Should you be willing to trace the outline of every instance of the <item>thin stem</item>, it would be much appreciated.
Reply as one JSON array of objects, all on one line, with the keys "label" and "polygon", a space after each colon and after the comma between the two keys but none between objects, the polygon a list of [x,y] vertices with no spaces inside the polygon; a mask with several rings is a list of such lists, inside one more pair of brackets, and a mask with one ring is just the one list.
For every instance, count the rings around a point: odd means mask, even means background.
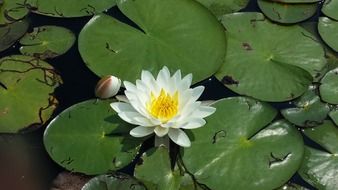
[{"label": "thin stem", "polygon": [[155,147],[157,147],[164,146],[168,148],[169,151],[169,137],[167,135],[163,137],[159,137],[155,135]]}]

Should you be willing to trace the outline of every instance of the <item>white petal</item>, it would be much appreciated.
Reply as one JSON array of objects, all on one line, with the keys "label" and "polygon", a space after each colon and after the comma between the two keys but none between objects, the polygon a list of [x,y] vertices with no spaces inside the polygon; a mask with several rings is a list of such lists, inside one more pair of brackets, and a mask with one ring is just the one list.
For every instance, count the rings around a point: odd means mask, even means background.
[{"label": "white petal", "polygon": [[134,137],[143,137],[153,133],[154,129],[154,128],[145,127],[141,126],[139,126],[134,128],[130,131],[130,135]]},{"label": "white petal", "polygon": [[123,82],[125,89],[126,87],[126,90],[133,92],[135,92],[137,89],[135,85],[130,82],[126,81]]},{"label": "white petal", "polygon": [[165,65],[159,72],[157,76],[156,81],[157,82],[159,86],[163,88],[167,86],[170,78],[170,73],[167,67]]},{"label": "white petal", "polygon": [[123,112],[136,112],[136,111],[131,105],[127,103],[118,102],[114,102],[109,105],[114,109],[114,111],[118,113]]},{"label": "white petal", "polygon": [[181,126],[180,127],[180,128],[185,129],[195,129],[203,126],[207,123],[206,122],[204,119],[199,118],[195,118],[191,120],[186,123],[185,125]]},{"label": "white petal", "polygon": [[162,137],[166,135],[168,133],[169,129],[170,128],[165,128],[160,126],[156,126],[158,127],[155,127],[154,131],[155,133],[158,137]]},{"label": "white petal", "polygon": [[193,112],[192,117],[200,118],[204,118],[207,117],[212,114],[216,111],[216,108],[208,106],[200,106],[198,109]]},{"label": "white petal", "polygon": [[129,103],[129,101],[125,95],[118,95],[114,97],[119,101]]},{"label": "white petal", "polygon": [[177,84],[177,87],[179,91],[182,91],[187,89],[190,88],[192,80],[192,74],[189,74],[187,75],[183,78],[179,84]]},{"label": "white petal", "polygon": [[169,133],[168,134],[171,140],[177,144],[183,147],[190,147],[191,145],[191,143],[188,136],[187,136],[183,130],[179,129],[170,129]]},{"label": "white petal", "polygon": [[137,112],[122,112],[118,114],[120,118],[127,122],[131,124],[143,126],[153,126],[153,124],[146,118]]},{"label": "white petal", "polygon": [[195,101],[201,96],[205,88],[204,86],[199,86],[192,89],[193,90],[192,93],[192,97],[194,100]]}]

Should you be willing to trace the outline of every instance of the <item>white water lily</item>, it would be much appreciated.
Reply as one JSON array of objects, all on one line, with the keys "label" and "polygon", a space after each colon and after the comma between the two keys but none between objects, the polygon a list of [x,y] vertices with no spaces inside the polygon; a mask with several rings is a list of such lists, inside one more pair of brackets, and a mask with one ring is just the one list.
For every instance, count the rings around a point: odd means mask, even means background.
[{"label": "white water lily", "polygon": [[135,85],[127,81],[124,82],[126,99],[119,99],[123,102],[115,102],[111,104],[111,106],[123,120],[131,124],[138,125],[130,131],[130,135],[137,137],[143,137],[154,133],[159,137],[163,137],[167,134],[171,140],[177,144],[184,147],[189,147],[191,143],[188,137],[182,129],[193,129],[201,127],[207,123],[203,118],[204,118],[214,113],[216,109],[212,107],[204,105],[198,100],[204,90],[204,86],[199,86],[194,88],[190,88],[192,80],[192,74],[188,74],[182,79],[180,70],[178,70],[172,77],[167,67],[163,67],[158,74],[156,80],[149,71],[142,71],[141,80],[137,80]]}]

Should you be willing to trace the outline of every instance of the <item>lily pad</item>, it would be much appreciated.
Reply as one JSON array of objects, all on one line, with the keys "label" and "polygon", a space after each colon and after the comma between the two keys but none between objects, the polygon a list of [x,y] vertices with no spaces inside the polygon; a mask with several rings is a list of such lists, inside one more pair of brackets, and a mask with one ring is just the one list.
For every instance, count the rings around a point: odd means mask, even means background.
[{"label": "lily pad", "polygon": [[21,129],[28,127],[38,127],[44,124],[50,117],[57,105],[57,101],[53,95],[54,89],[60,84],[60,80],[59,76],[50,65],[45,62],[33,57],[18,55],[10,56],[0,59],[0,133],[13,133],[17,132]]},{"label": "lily pad", "polygon": [[182,160],[188,172],[192,174],[197,182],[205,185],[209,188],[214,190],[223,189],[247,189],[249,186],[251,190],[274,189],[279,187],[286,183],[297,170],[301,163],[304,149],[302,137],[296,129],[287,122],[283,120],[277,121],[269,124],[276,115],[276,110],[271,107],[266,103],[262,103],[252,99],[241,97],[235,97],[221,100],[212,105],[218,110],[215,113],[207,118],[207,124],[201,128],[191,130],[189,136],[192,140],[192,144],[190,148],[182,150]]},{"label": "lily pad", "polygon": [[29,22],[28,24],[27,20],[21,20],[4,26],[0,26],[0,52],[5,50],[10,47],[21,37],[25,34],[29,26]]},{"label": "lily pad", "polygon": [[20,39],[20,44],[23,46],[20,48],[20,52],[25,55],[29,55],[43,59],[56,57],[65,53],[71,48],[74,43],[76,38],[74,34],[68,29],[62,27],[56,26],[43,26],[39,27],[33,28],[33,32],[27,33],[24,37]]},{"label": "lily pad", "polygon": [[25,0],[3,0],[1,4],[0,5],[0,25],[4,25],[10,23],[20,20],[26,16],[29,12],[29,9],[24,5]]},{"label": "lily pad", "polygon": [[155,190],[159,189],[164,190],[193,190],[191,189],[198,190],[203,190],[200,186],[194,182],[190,175],[184,172],[177,164],[177,161],[173,169],[172,166],[167,147],[162,146],[157,148],[153,148],[144,153],[141,158],[141,162],[137,165],[136,165],[134,173],[135,177],[137,178],[145,184],[148,190]]},{"label": "lily pad", "polygon": [[331,121],[326,121],[323,125],[316,127],[312,129],[305,129],[304,134],[317,143],[323,147],[326,151],[306,147],[304,160],[299,171],[299,173],[304,180],[318,189],[332,190],[336,190],[338,186],[338,129]]},{"label": "lily pad", "polygon": [[121,120],[114,111],[110,107],[110,101],[93,100],[90,100],[74,105],[64,111],[55,118],[48,126],[45,132],[44,137],[45,148],[53,160],[68,170],[88,174],[102,174],[112,170],[117,170],[124,167],[132,161],[139,150],[142,139],[131,137],[129,133],[133,126]]},{"label": "lily pad", "polygon": [[316,94],[317,88],[314,86],[310,86],[308,91],[298,99],[295,103],[297,107],[295,108],[291,108],[285,109],[281,111],[282,115],[289,121],[294,124],[298,126],[305,127],[314,127],[320,124],[325,120],[327,116],[330,111],[330,106],[326,103],[322,103],[320,97]]},{"label": "lily pad", "polygon": [[336,20],[338,20],[338,1],[336,0],[325,0],[325,1],[322,8],[322,12],[327,16]]},{"label": "lily pad", "polygon": [[98,176],[90,180],[81,190],[146,190],[142,183],[141,183],[135,179],[125,174],[119,173],[113,173],[115,174],[111,174]]},{"label": "lily pad", "polygon": [[328,46],[329,46],[337,52],[338,52],[338,40],[337,42],[338,36],[338,21],[335,21],[330,19],[326,17],[321,17],[320,19],[319,17],[318,30],[318,31],[321,37]]},{"label": "lily pad", "polygon": [[215,16],[219,17],[225,14],[236,12],[244,8],[248,5],[249,1],[250,0],[196,0],[199,2],[210,10]]},{"label": "lily pad", "polygon": [[29,7],[32,12],[43,15],[47,16],[56,17],[78,17],[94,15],[102,12],[116,5],[116,0],[37,0],[26,0],[26,6]]},{"label": "lily pad", "polygon": [[216,74],[217,78],[222,81],[224,85],[237,93],[249,96],[266,101],[285,101],[293,99],[304,93],[313,80],[313,77],[317,76],[326,64],[323,48],[318,42],[314,41],[314,37],[304,29],[298,26],[283,26],[274,24],[265,19],[263,15],[259,13],[238,13],[226,15],[222,18],[222,22],[227,30],[228,39],[227,54],[225,62]]},{"label": "lily pad", "polygon": [[317,9],[318,3],[307,3],[289,4],[264,0],[258,0],[258,4],[263,13],[270,19],[277,22],[282,23],[291,24],[300,22],[305,20],[309,18],[315,14]]},{"label": "lily pad", "polygon": [[138,1],[130,0],[120,0],[117,5],[121,11],[141,28],[137,29],[122,23],[112,17],[103,14],[98,15],[91,19],[81,32],[79,38],[79,49],[82,57],[89,68],[99,76],[114,75],[124,80],[135,81],[139,76],[141,70],[146,69],[155,74],[165,65],[173,72],[181,68],[183,75],[193,73],[195,82],[210,77],[219,67],[223,63],[225,55],[226,41],[224,29],[214,16],[205,8],[198,3],[192,0],[163,0],[159,1],[149,0]]},{"label": "lily pad", "polygon": [[322,79],[320,83],[321,83],[319,90],[320,90],[320,95],[323,101],[333,104],[338,104],[338,68],[336,68],[332,70],[326,73],[326,74]]},{"label": "lily pad", "polygon": [[332,110],[329,114],[330,117],[335,124],[338,125],[338,109],[333,109],[335,110]]}]

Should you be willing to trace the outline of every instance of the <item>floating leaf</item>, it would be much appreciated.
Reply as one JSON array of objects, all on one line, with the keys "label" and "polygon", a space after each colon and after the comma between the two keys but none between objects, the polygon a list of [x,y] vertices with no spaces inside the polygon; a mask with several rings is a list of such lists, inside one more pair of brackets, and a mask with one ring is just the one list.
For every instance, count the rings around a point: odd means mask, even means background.
[{"label": "floating leaf", "polygon": [[28,24],[27,20],[21,20],[4,26],[0,26],[0,52],[5,50],[10,47],[21,37],[25,34],[29,26],[29,22]]},{"label": "floating leaf", "polygon": [[55,72],[52,66],[51,66],[45,62],[33,57],[18,55],[10,56],[0,59],[0,133],[14,133],[26,127],[38,127],[45,123],[49,118],[56,107],[57,101],[53,95],[54,89],[60,84],[60,78]]},{"label": "floating leaf", "polygon": [[3,0],[1,4],[0,5],[0,25],[4,25],[10,23],[20,20],[26,16],[29,12],[28,8],[24,5],[25,0]]},{"label": "floating leaf", "polygon": [[42,59],[51,58],[61,55],[68,51],[74,43],[76,38],[74,34],[69,30],[65,28],[57,26],[43,26],[39,27],[33,28],[33,32],[27,34],[20,40],[20,44],[23,46],[19,49],[22,54],[37,57]]},{"label": "floating leaf", "polygon": [[321,17],[320,19],[319,17],[318,30],[318,31],[320,35],[326,44],[336,51],[338,52],[338,21],[335,21],[330,19],[326,17]]},{"label": "floating leaf", "polygon": [[325,0],[325,1],[322,8],[322,12],[327,16],[332,18],[336,20],[338,20],[338,1],[336,0]]},{"label": "floating leaf", "polygon": [[224,60],[225,54],[226,41],[223,27],[219,24],[214,16],[206,9],[193,0],[163,0],[159,1],[149,0],[138,1],[128,0],[121,0],[118,4],[121,11],[138,25],[141,29],[137,29],[122,23],[112,17],[102,14],[91,19],[81,32],[79,38],[79,49],[82,57],[90,69],[99,76],[114,75],[123,80],[134,81],[138,78],[142,69],[150,70],[153,74],[157,73],[165,64],[172,72],[181,69],[184,75],[188,73],[193,73],[195,82],[209,77],[217,70]]},{"label": "floating leaf", "polygon": [[296,98],[306,91],[314,76],[318,75],[325,66],[326,62],[323,49],[319,43],[315,41],[313,36],[305,30],[298,26],[282,26],[271,23],[265,19],[263,15],[259,13],[238,13],[236,14],[225,15],[222,19],[222,23],[226,27],[228,36],[227,56],[224,63],[216,75],[217,78],[222,81],[225,86],[240,94],[251,96],[264,101],[284,101]]},{"label": "floating leaf", "polygon": [[321,97],[323,101],[333,104],[338,104],[338,68],[336,68],[326,73],[326,74],[322,79],[320,83],[321,83],[320,88],[319,87]]},{"label": "floating leaf", "polygon": [[330,111],[330,106],[326,103],[322,103],[320,97],[316,94],[317,88],[314,86],[310,86],[308,92],[307,92],[299,98],[296,102],[296,108],[291,108],[285,109],[281,111],[282,115],[289,121],[294,124],[298,126],[309,127],[314,127],[320,124],[325,120],[327,116]]},{"label": "floating leaf", "polygon": [[26,0],[26,6],[30,7],[31,11],[35,13],[47,16],[56,17],[78,17],[94,15],[102,12],[112,7],[116,4],[116,0],[37,0]]},{"label": "floating leaf", "polygon": [[48,126],[44,135],[44,141],[46,149],[53,160],[70,171],[74,171],[89,174],[102,174],[112,170],[120,169],[130,163],[136,155],[141,143],[142,139],[131,137],[128,133],[133,126],[119,119],[116,113],[110,107],[110,101],[89,100],[84,102],[74,105],[64,111],[53,120]]},{"label": "floating leaf", "polygon": [[181,176],[179,171],[172,171],[170,159],[168,150],[164,147],[160,147],[158,148],[154,148],[146,152],[141,158],[142,162],[136,166],[135,171],[135,177],[141,181],[146,185],[148,190],[154,190],[158,189],[165,190],[179,189],[181,180]]},{"label": "floating leaf", "polygon": [[135,179],[125,174],[119,173],[113,173],[115,174],[97,176],[89,181],[81,190],[146,190],[146,188],[139,182]]},{"label": "floating leaf", "polygon": [[250,190],[273,189],[281,186],[286,183],[289,179],[297,170],[302,160],[304,146],[302,138],[298,131],[287,122],[282,120],[269,124],[276,115],[276,110],[269,106],[268,104],[259,102],[252,99],[241,97],[235,97],[218,101],[213,105],[217,110],[215,113],[207,118],[207,124],[201,128],[191,130],[189,136],[192,141],[192,147],[182,150],[182,160],[188,172],[192,174],[197,182],[205,185],[211,189],[246,189],[250,186]]},{"label": "floating leaf", "polygon": [[218,17],[223,15],[226,14],[236,12],[244,8],[248,5],[249,1],[250,0],[196,0],[199,2],[210,10],[214,15]]},{"label": "floating leaf", "polygon": [[338,186],[338,129],[331,121],[327,121],[320,126],[311,129],[307,129],[304,131],[305,135],[323,147],[326,151],[319,150],[308,147],[306,147],[304,160],[299,171],[299,173],[303,179],[315,187],[319,189],[332,190],[336,190]]},{"label": "floating leaf", "polygon": [[263,13],[270,19],[277,22],[290,24],[300,22],[305,20],[309,18],[315,14],[317,9],[318,3],[311,3],[291,4],[287,4],[279,2],[280,1],[276,2],[264,0],[258,0],[258,4]]}]

